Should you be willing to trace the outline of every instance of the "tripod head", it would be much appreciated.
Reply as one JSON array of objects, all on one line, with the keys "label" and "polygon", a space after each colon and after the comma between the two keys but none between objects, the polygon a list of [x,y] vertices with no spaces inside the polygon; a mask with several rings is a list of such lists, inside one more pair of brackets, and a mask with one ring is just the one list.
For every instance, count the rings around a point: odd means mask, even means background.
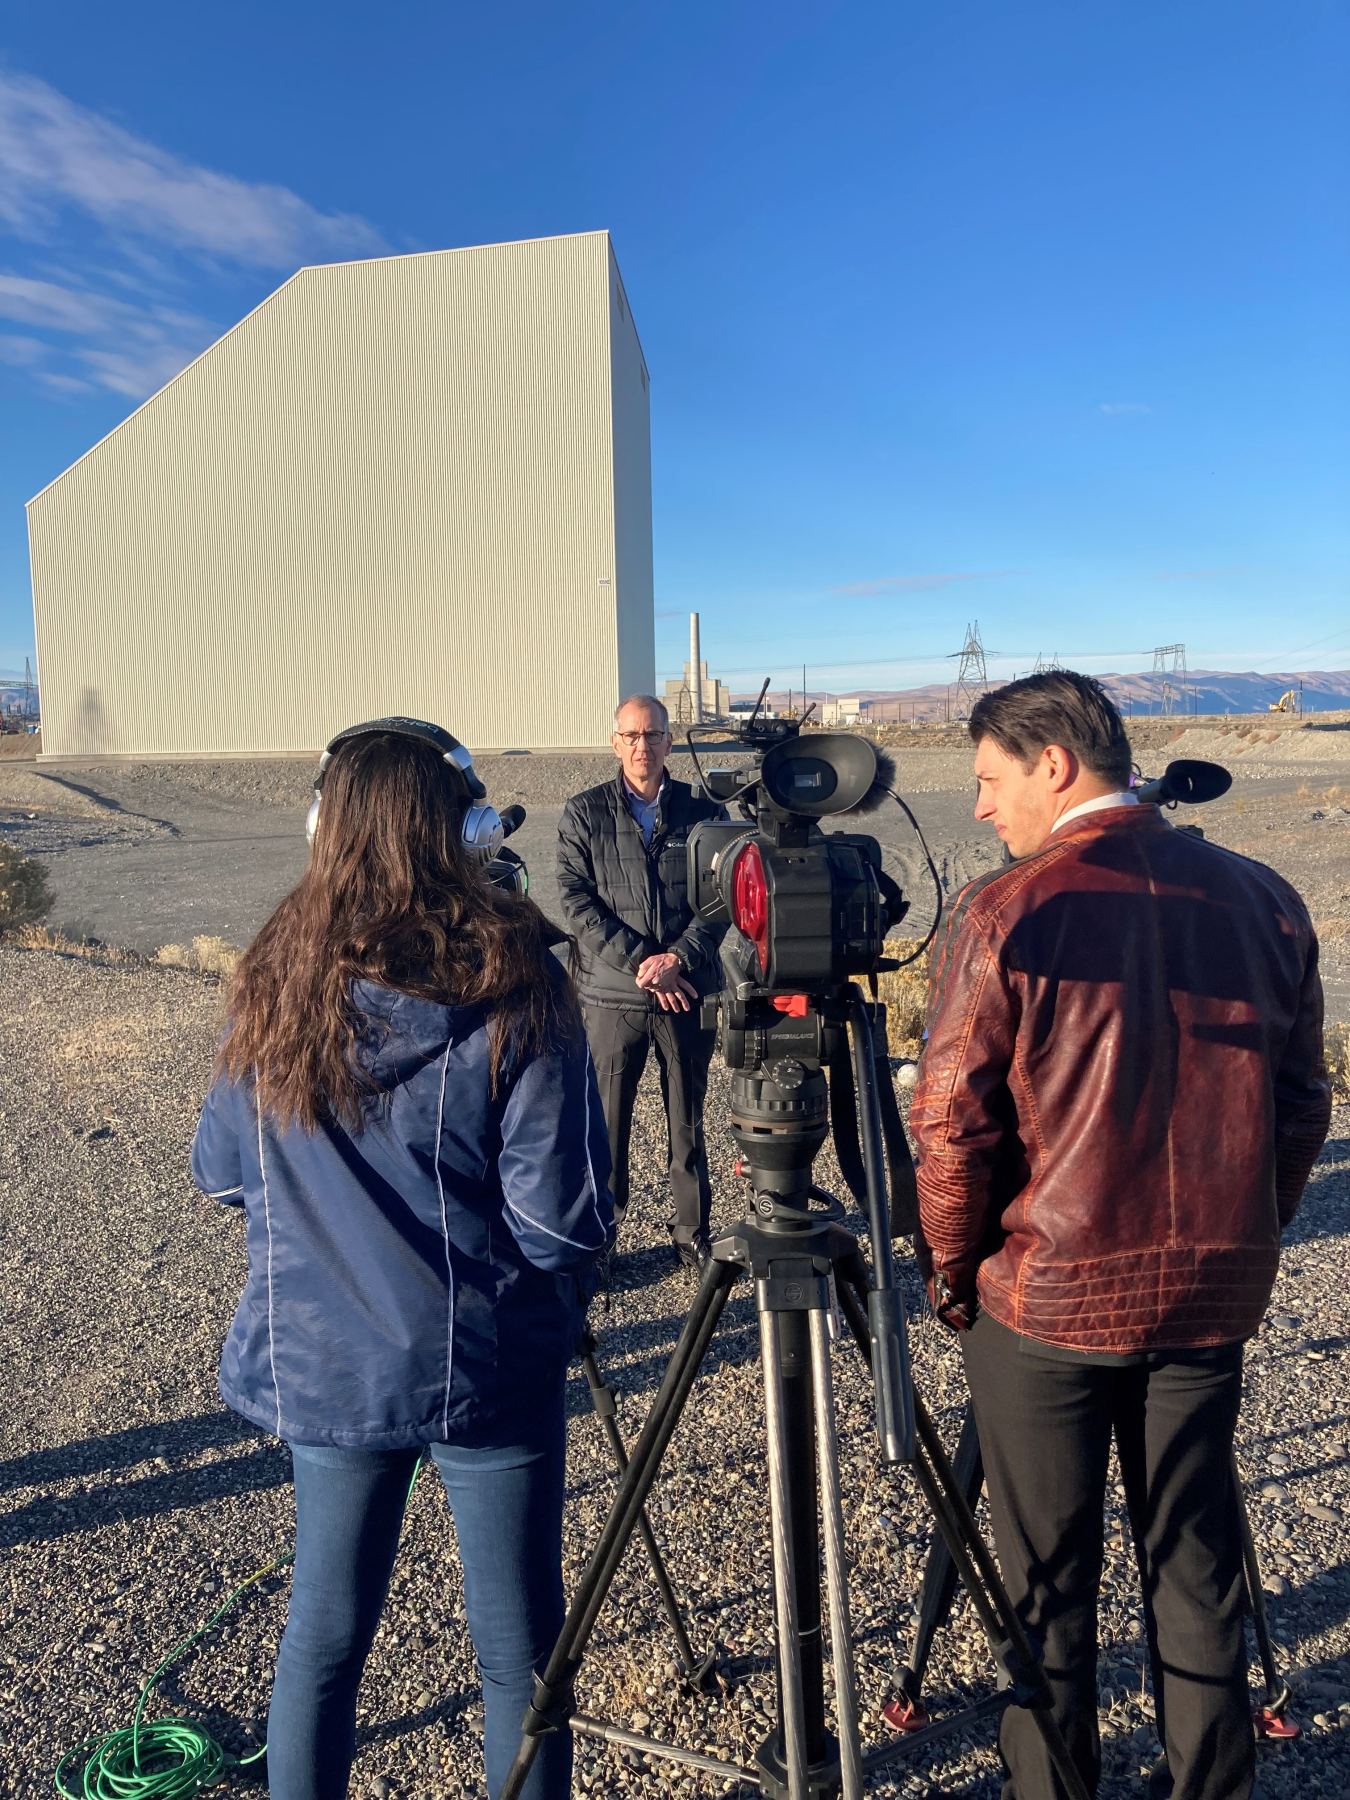
[{"label": "tripod head", "polygon": [[913,1181],[908,1149],[896,1114],[893,1133],[884,1134],[874,1020],[884,1029],[884,1008],[869,1008],[856,984],[844,980],[818,994],[722,994],[705,1003],[704,1022],[717,1024],[721,1051],[731,1071],[730,1126],[742,1158],[737,1168],[751,1183],[750,1215],[756,1237],[781,1239],[786,1253],[795,1238],[801,1246],[845,1216],[838,1201],[815,1183],[812,1165],[834,1130],[841,1163],[868,1218],[872,1281],[868,1299],[878,1435],[884,1461],[894,1463],[913,1459],[914,1419],[903,1303],[895,1283],[892,1241],[894,1222],[883,1143],[890,1141],[893,1167],[901,1155]]}]

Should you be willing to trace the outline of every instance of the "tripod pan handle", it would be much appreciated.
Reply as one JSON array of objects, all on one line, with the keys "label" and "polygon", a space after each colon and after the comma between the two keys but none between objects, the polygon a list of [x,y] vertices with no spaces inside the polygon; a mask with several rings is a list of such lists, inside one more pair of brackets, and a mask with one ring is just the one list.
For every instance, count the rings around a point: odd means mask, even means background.
[{"label": "tripod pan handle", "polygon": [[877,1429],[883,1460],[888,1464],[913,1462],[915,1451],[915,1420],[907,1344],[903,1297],[897,1289],[872,1289],[868,1295],[868,1315],[871,1338]]}]

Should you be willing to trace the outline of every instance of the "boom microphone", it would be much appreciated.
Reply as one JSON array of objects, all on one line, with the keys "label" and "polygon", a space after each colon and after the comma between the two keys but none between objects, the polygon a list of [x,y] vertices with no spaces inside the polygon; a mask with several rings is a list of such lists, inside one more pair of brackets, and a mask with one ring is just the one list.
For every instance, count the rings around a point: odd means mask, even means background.
[{"label": "boom microphone", "polygon": [[1205,760],[1179,759],[1170,763],[1161,777],[1136,787],[1134,793],[1139,802],[1163,806],[1177,803],[1198,804],[1216,799],[1228,791],[1232,783],[1232,774],[1220,765]]}]

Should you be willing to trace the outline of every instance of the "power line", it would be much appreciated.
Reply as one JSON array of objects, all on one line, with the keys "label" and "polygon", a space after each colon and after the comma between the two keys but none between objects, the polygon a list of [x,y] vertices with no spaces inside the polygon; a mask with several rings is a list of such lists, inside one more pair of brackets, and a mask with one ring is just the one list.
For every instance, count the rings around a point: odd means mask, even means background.
[{"label": "power line", "polygon": [[1187,672],[1185,644],[1177,643],[1154,648],[1153,657],[1153,676],[1161,677],[1160,710],[1163,716],[1172,716],[1175,712],[1184,708]]},{"label": "power line", "polygon": [[977,621],[967,627],[966,638],[961,650],[953,655],[953,660],[960,659],[951,717],[958,722],[968,719],[971,711],[988,684],[986,653],[981,639],[979,625]]}]

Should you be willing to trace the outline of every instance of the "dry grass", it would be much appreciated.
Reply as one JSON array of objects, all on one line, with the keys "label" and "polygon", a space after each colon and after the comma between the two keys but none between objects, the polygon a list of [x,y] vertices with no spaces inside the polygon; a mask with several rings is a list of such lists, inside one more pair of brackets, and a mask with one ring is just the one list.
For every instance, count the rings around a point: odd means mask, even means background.
[{"label": "dry grass", "polygon": [[173,1039],[173,1024],[168,1006],[161,1003],[152,1009],[129,1014],[100,1017],[88,1025],[64,1032],[54,1041],[53,1052],[55,1061],[76,1085],[104,1084],[117,1088],[130,1075],[167,1055]]},{"label": "dry grass", "polygon": [[162,966],[180,968],[228,979],[233,976],[243,951],[220,937],[208,936],[196,936],[189,947],[173,944],[165,945],[156,950],[152,960]]},{"label": "dry grass", "polygon": [[[879,999],[887,1006],[887,1031],[889,1052],[892,1056],[913,1059],[919,1055],[926,1023],[928,956],[926,951],[921,957],[901,970],[883,973],[878,978]],[[887,955],[900,959],[911,955],[917,947],[917,940],[891,937],[886,944]]]},{"label": "dry grass", "polygon": [[1333,916],[1312,921],[1320,944],[1343,946],[1350,938],[1350,920]]},{"label": "dry grass", "polygon": [[122,965],[140,963],[143,959],[134,952],[95,942],[70,938],[58,930],[54,931],[42,925],[33,924],[3,933],[3,941],[21,948],[76,957],[93,962]]},{"label": "dry grass", "polygon": [[1326,1027],[1324,1035],[1324,1049],[1326,1069],[1331,1078],[1334,1096],[1342,1100],[1350,1098],[1350,1027],[1340,1023],[1332,1023]]},{"label": "dry grass", "polygon": [[1296,801],[1303,802],[1342,803],[1346,791],[1339,785],[1334,784],[1324,789],[1311,788],[1305,783],[1300,785],[1293,797]]}]

